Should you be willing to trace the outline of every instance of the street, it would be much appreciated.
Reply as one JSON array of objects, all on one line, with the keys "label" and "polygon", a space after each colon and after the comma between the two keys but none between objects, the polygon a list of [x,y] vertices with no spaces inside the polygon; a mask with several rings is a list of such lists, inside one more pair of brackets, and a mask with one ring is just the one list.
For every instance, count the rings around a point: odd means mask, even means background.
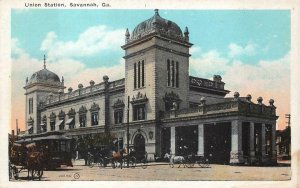
[{"label": "street", "polygon": [[[65,167],[52,171],[45,171],[41,180],[44,181],[57,181],[96,180],[121,181],[123,180],[132,181],[171,180],[211,180],[259,180],[257,181],[266,180],[289,180],[291,176],[290,166],[284,164],[274,167],[235,166],[211,164],[209,168],[202,168],[196,165],[192,168],[184,168],[182,165],[179,169],[177,164],[173,169],[166,163],[149,163],[146,169],[141,168],[139,164],[134,168],[122,168],[124,169],[117,168],[113,169],[111,166],[103,168],[84,166],[84,160],[76,160],[73,167]],[[20,178],[12,181],[27,181],[27,172],[26,170],[20,173]]]}]

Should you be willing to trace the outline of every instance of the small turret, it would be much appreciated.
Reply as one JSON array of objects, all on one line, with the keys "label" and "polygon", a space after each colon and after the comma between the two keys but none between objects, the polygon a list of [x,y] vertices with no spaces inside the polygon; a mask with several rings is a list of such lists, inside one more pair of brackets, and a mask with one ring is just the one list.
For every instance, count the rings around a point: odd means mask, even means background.
[{"label": "small turret", "polygon": [[130,34],[128,28],[126,29],[125,38],[125,43],[129,43],[128,42],[130,38]]}]

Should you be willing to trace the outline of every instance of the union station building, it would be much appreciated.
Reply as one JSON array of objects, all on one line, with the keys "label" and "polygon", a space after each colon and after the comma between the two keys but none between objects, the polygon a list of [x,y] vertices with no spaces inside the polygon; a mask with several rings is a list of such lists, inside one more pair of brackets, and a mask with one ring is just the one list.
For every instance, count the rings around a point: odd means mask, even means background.
[{"label": "union station building", "polygon": [[194,153],[208,157],[211,163],[228,164],[276,164],[276,148],[275,143],[276,121],[276,108],[272,99],[263,104],[263,98],[259,97],[255,102],[250,95],[243,97],[237,92],[230,95],[220,75],[214,75],[212,79],[194,77],[189,75],[189,50],[193,44],[189,40],[189,31],[187,27],[183,30],[175,23],[161,17],[156,9],[154,15],[136,26],[130,34],[128,28],[125,33],[125,43],[122,47],[125,53],[125,78],[118,80],[111,81],[108,76],[104,76],[100,83],[95,83],[92,79],[87,87],[79,83],[77,88],[66,87],[63,78],[47,69],[45,61],[43,69],[36,72],[27,80],[25,86],[27,135],[34,135],[46,132],[59,131],[74,139],[107,131],[113,132],[121,147],[126,147],[127,112],[129,112],[129,143],[141,152],[147,151],[150,161],[167,153],[178,155],[184,155]]}]

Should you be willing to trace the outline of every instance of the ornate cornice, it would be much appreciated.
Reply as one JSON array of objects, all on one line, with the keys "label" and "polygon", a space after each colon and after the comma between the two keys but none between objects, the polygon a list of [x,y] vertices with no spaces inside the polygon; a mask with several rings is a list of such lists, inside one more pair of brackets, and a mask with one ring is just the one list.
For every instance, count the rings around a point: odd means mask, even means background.
[{"label": "ornate cornice", "polygon": [[138,92],[136,96],[133,96],[131,103],[132,104],[140,104],[145,103],[149,100],[148,99],[147,97],[145,93],[144,96],[142,93]]},{"label": "ornate cornice", "polygon": [[56,118],[56,114],[53,112],[51,113],[49,118],[51,119],[55,119]]},{"label": "ornate cornice", "polygon": [[114,105],[112,107],[115,109],[120,108],[124,108],[125,104],[124,104],[123,100],[117,99],[119,100],[115,101]]},{"label": "ornate cornice", "polygon": [[80,114],[84,114],[87,113],[87,110],[85,106],[81,106],[79,109],[78,113]]},{"label": "ornate cornice", "polygon": [[94,102],[91,106],[90,110],[88,111],[99,111],[100,108],[99,105]]},{"label": "ornate cornice", "polygon": [[72,108],[71,108],[68,113],[67,115],[70,117],[71,116],[75,116],[76,113],[74,109]]}]

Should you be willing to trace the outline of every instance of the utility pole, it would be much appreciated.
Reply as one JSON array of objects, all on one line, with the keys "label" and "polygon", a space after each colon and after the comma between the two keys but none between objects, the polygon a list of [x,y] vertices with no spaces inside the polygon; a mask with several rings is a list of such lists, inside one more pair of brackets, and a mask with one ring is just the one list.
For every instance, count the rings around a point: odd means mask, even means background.
[{"label": "utility pole", "polygon": [[289,125],[287,126],[290,127],[290,122],[291,114],[285,114],[285,118],[289,119],[288,120],[288,122],[285,122]]},{"label": "utility pole", "polygon": [[129,110],[130,98],[128,95],[127,113],[127,168],[129,168]]},{"label": "utility pole", "polygon": [[16,119],[16,135],[18,136],[19,131],[18,124],[18,119]]}]

